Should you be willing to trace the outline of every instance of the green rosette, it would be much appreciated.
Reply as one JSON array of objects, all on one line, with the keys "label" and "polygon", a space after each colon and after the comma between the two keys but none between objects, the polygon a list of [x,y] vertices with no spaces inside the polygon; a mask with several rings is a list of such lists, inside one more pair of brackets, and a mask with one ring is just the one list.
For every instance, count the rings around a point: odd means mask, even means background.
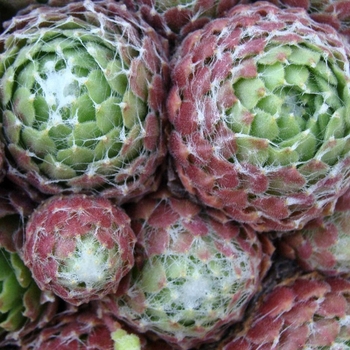
[{"label": "green rosette", "polygon": [[141,21],[124,6],[111,1],[86,1],[71,3],[63,7],[41,6],[13,19],[8,25],[0,40],[1,63],[0,68],[1,87],[0,94],[5,141],[9,152],[10,176],[21,182],[27,182],[48,194],[83,191],[88,192],[98,192],[109,197],[117,197],[119,201],[139,196],[157,186],[158,169],[166,153],[163,134],[164,120],[163,112],[167,69],[166,47],[153,30]]}]

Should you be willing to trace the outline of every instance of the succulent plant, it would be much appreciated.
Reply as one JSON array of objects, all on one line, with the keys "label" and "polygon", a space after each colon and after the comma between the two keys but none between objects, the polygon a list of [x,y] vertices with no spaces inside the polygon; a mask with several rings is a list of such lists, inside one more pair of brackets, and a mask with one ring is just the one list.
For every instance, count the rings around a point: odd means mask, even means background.
[{"label": "succulent plant", "polygon": [[50,325],[41,330],[36,339],[22,347],[23,349],[40,350],[62,349],[63,350],[81,350],[85,349],[104,350],[113,350],[113,341],[111,337],[111,332],[106,326],[103,321],[92,312],[87,311],[83,312],[77,311],[67,315],[63,313],[57,316],[52,325]]},{"label": "succulent plant", "polygon": [[48,194],[75,192],[97,192],[109,197],[114,197],[120,202],[135,198],[155,189],[159,178],[159,167],[166,153],[164,134],[164,104],[168,70],[166,42],[150,27],[124,6],[111,0],[94,2],[93,1],[75,2],[62,7],[41,6],[21,16],[17,16],[8,23],[6,30],[0,37],[0,102],[3,113],[3,127],[7,149],[10,153],[8,176],[15,179],[18,183],[27,182]]},{"label": "succulent plant", "polygon": [[[37,327],[44,326],[50,317],[53,317],[57,303],[54,297],[48,294],[43,295],[31,277],[30,271],[26,268],[21,259],[17,253],[8,251],[5,247],[0,247],[0,269],[1,273],[0,278],[0,300],[1,304],[0,311],[0,346],[15,344],[19,344],[21,338]],[[46,315],[41,317],[42,311],[45,311]]]},{"label": "succulent plant", "polygon": [[25,218],[31,210],[33,204],[17,187],[11,187],[10,183],[4,181],[0,190],[0,347],[3,349],[8,348],[12,345],[18,345],[36,328],[44,327],[51,319],[55,315],[58,305],[58,299],[50,292],[43,292],[39,289],[31,275],[30,271],[24,264],[17,250],[16,238],[23,234],[23,225]]},{"label": "succulent plant", "polygon": [[317,270],[327,275],[350,274],[350,257],[349,253],[350,235],[350,189],[338,200],[335,211],[332,215],[315,219],[306,224],[304,228],[287,234],[280,234],[276,241],[279,253],[292,260],[296,260],[301,267],[307,271]]},{"label": "succulent plant", "polygon": [[350,283],[348,279],[337,276],[333,277],[325,277],[314,272],[309,274],[297,276],[283,281],[267,293],[262,295],[260,299],[252,309],[240,330],[232,334],[217,348],[221,350],[248,350],[267,349],[271,350],[318,349],[343,350],[348,349],[350,344],[349,299]]},{"label": "succulent plant", "polygon": [[168,99],[168,111],[172,129],[169,139],[169,147],[175,168],[186,190],[201,203],[222,210],[236,221],[248,223],[257,231],[285,231],[302,228],[311,219],[333,212],[336,201],[346,190],[349,185],[349,136],[350,125],[348,119],[350,108],[349,83],[349,47],[332,27],[314,22],[303,9],[295,8],[283,10],[265,1],[252,4],[235,6],[224,18],[216,19],[202,29],[190,34],[185,38],[174,57],[172,68],[172,86]]},{"label": "succulent plant", "polygon": [[76,307],[71,305],[56,314],[56,315],[45,328],[35,330],[30,337],[21,343],[21,350],[107,350],[173,350],[170,346],[163,341],[158,339],[152,340],[134,331],[126,324],[116,318],[104,309],[105,305],[99,301],[93,302]]},{"label": "succulent plant", "polygon": [[134,262],[133,253],[135,241],[135,236],[130,226],[130,220],[123,210],[113,205],[108,199],[80,194],[65,196],[55,196],[43,202],[30,217],[26,226],[25,239],[23,246],[23,257],[25,264],[29,267],[36,282],[41,289],[51,291],[64,300],[75,305],[79,305],[100,298],[109,293],[116,292],[121,279],[131,268]]},{"label": "succulent plant", "polygon": [[82,307],[74,308],[58,313],[52,321],[44,329],[38,330],[30,340],[22,344],[22,350],[50,350],[54,349],[67,350],[114,350],[113,333],[120,331],[130,335],[138,339],[140,347],[117,349],[115,350],[141,350],[141,339],[135,334],[131,334],[127,333],[129,330],[116,320],[109,317],[100,312],[98,305],[86,305]]},{"label": "succulent plant", "polygon": [[229,324],[242,319],[246,305],[258,289],[261,280],[270,265],[270,255],[273,250],[271,243],[265,242],[264,249],[253,229],[228,222],[215,220],[204,209],[185,198],[177,198],[171,195],[166,188],[154,193],[134,205],[128,205],[127,211],[132,220],[132,226],[137,235],[137,247],[135,255],[135,267],[125,278],[117,294],[106,296],[105,301],[112,313],[140,332],[152,331],[175,348],[188,349],[204,342],[218,340]]},{"label": "succulent plant", "polygon": [[341,0],[0,0],[0,251],[0,348],[31,350],[172,350],[177,349],[232,350],[350,350],[350,257],[349,253],[350,165],[350,2]]}]

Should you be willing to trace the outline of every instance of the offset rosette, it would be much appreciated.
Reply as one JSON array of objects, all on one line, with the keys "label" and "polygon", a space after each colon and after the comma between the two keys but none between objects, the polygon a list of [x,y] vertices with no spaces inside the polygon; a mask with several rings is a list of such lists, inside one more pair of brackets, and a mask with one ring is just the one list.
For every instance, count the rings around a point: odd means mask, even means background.
[{"label": "offset rosette", "polygon": [[165,44],[149,26],[139,20],[124,6],[111,1],[86,1],[55,8],[48,6],[39,7],[24,15],[14,18],[0,38],[1,63],[0,68],[1,85],[0,92],[4,134],[8,150],[11,155],[9,170],[10,176],[17,178],[17,182],[26,181],[49,194],[77,191],[98,191],[105,196],[116,197],[120,201],[139,196],[157,187],[158,167],[162,162],[166,152],[163,135],[164,119],[163,111],[167,77],[167,53]]},{"label": "offset rosette", "polygon": [[24,224],[29,214],[34,210],[35,205],[23,191],[12,184],[5,180],[1,183],[0,194],[0,347],[3,349],[10,349],[12,344],[20,346],[24,340],[28,338],[33,330],[46,326],[56,313],[58,308],[58,299],[50,291],[41,291],[32,277],[30,271],[25,265],[18,250],[20,238],[23,236]]},{"label": "offset rosette", "polygon": [[298,349],[319,349],[342,350],[349,349],[350,334],[349,301],[350,281],[339,276],[331,277],[326,277],[316,273],[311,273],[300,276],[296,275],[279,283],[271,290],[266,290],[257,301],[253,308],[246,314],[246,318],[241,327],[227,337],[217,348],[221,350],[252,350],[267,349],[271,350]]},{"label": "offset rosette", "polygon": [[31,271],[34,279],[42,290],[51,291],[69,303],[77,305],[101,298],[107,294],[116,292],[123,276],[127,274],[134,264],[133,252],[135,241],[135,236],[130,226],[130,220],[123,210],[114,206],[108,199],[79,194],[67,196],[55,196],[42,203],[31,216],[26,226],[25,239],[23,250],[24,261]]},{"label": "offset rosette", "polygon": [[[8,248],[0,245],[0,304],[0,346],[20,345],[22,339],[26,337],[31,331],[37,327],[44,327],[55,314],[58,306],[58,298],[51,294],[40,290],[33,279],[29,270],[24,264],[17,252],[8,250]],[[0,240],[4,233],[0,230]]]},{"label": "offset rosette", "polygon": [[[79,350],[83,349],[106,350],[141,350],[141,340],[137,334],[129,333],[127,328],[122,324],[116,320],[103,314],[97,305],[89,305],[88,307],[73,308],[65,312],[58,313],[48,326],[33,333],[32,338],[23,344],[21,349],[26,350],[50,350],[54,349],[67,350]],[[114,344],[119,344],[115,340],[120,340],[121,346]],[[143,346],[146,342],[142,339]]]},{"label": "offset rosette", "polygon": [[132,226],[137,236],[138,242],[135,251],[135,266],[124,280],[117,294],[107,296],[105,300],[110,311],[140,332],[153,332],[176,348],[188,349],[204,343],[212,342],[219,339],[230,324],[241,320],[248,303],[258,290],[261,280],[270,265],[270,258],[273,250],[271,244],[266,239],[262,245],[253,229],[228,222],[215,221],[206,210],[186,199],[179,199],[162,190],[145,198],[127,210],[132,220]]},{"label": "offset rosette", "polygon": [[285,231],[303,227],[309,220],[332,211],[337,198],[344,193],[349,184],[350,146],[350,111],[348,46],[330,26],[317,24],[301,9],[281,10],[271,4],[261,2],[250,5],[238,5],[224,18],[213,21],[202,29],[191,34],[184,40],[173,61],[172,87],[168,100],[169,117],[173,128],[170,137],[169,147],[178,174],[187,191],[206,205],[223,210],[235,220],[251,224],[258,231],[278,230]]},{"label": "offset rosette", "polygon": [[332,215],[312,220],[304,226],[302,230],[293,231],[287,235],[281,234],[279,239],[276,241],[279,253],[290,259],[295,260],[304,270],[309,271],[317,270],[327,275],[331,275],[350,274],[350,189],[338,201],[334,212]]}]

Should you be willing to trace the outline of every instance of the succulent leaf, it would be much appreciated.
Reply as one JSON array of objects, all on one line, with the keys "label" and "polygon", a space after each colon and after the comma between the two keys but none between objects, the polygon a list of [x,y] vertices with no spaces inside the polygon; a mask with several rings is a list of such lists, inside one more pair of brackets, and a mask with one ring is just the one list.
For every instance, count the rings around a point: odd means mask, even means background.
[{"label": "succulent leaf", "polygon": [[128,334],[125,330],[121,329],[117,329],[119,330],[114,331],[111,335],[114,342],[114,350],[141,350],[141,348],[140,339],[134,334]]}]

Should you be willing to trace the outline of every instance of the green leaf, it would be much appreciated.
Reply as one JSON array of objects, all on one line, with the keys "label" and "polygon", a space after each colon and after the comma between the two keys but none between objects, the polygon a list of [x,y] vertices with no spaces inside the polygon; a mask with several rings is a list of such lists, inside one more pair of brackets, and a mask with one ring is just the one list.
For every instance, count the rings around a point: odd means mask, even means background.
[{"label": "green leaf", "polygon": [[35,43],[26,45],[21,48],[17,54],[15,62],[13,63],[13,67],[17,69],[21,67],[24,63],[30,62],[35,60],[35,58],[34,58],[39,51],[41,51],[42,43],[41,41],[37,40],[36,39]]},{"label": "green leaf", "polygon": [[57,161],[69,166],[76,170],[85,170],[90,163],[94,160],[94,151],[84,147],[74,146],[67,149],[61,150],[57,152]]},{"label": "green leaf", "polygon": [[285,73],[284,66],[283,64],[278,62],[272,65],[260,66],[259,64],[259,77],[264,81],[266,88],[273,92],[276,88],[281,87],[285,85]]},{"label": "green leaf", "polygon": [[41,312],[42,312],[42,301],[41,303],[42,296],[42,292],[34,281],[33,279],[25,292],[22,300],[24,308],[23,312],[23,316],[24,316],[31,319],[31,320],[35,320],[39,317]]},{"label": "green leaf", "polygon": [[256,137],[263,138],[270,140],[272,140],[276,139],[279,135],[279,128],[275,117],[270,114],[263,111],[258,111],[255,115],[252,124],[251,131],[251,135]]},{"label": "green leaf", "polygon": [[122,126],[123,121],[120,106],[121,101],[120,98],[114,97],[110,97],[99,105],[96,110],[96,123],[99,129],[104,133],[106,133],[116,127]]},{"label": "green leaf", "polygon": [[305,161],[313,158],[316,151],[317,144],[317,140],[314,134],[310,130],[306,130],[288,140],[284,141],[280,143],[280,147],[290,147],[298,152],[301,161]]},{"label": "green leaf", "polygon": [[141,134],[141,129],[140,125],[136,124],[135,124],[128,134],[126,138],[126,139],[123,140],[123,145],[120,153],[124,160],[125,159],[129,159],[129,160],[137,156],[138,155],[143,144]]},{"label": "green leaf", "polygon": [[331,117],[332,116],[328,113],[321,113],[323,114],[319,114],[317,118],[318,127],[321,132],[320,138],[321,137],[324,139],[325,132],[327,128],[327,126]]},{"label": "green leaf", "polygon": [[270,165],[277,166],[277,165],[286,166],[297,163],[299,160],[299,155],[297,151],[289,147],[283,148],[278,148],[271,146],[269,148],[269,155],[268,162]]},{"label": "green leaf", "polygon": [[9,312],[6,316],[6,319],[0,323],[0,330],[2,329],[6,331],[6,332],[10,332],[14,331],[19,330],[25,321],[25,319],[22,313],[23,311],[23,306],[19,301],[18,305],[13,306]]},{"label": "green leaf", "polygon": [[165,270],[163,264],[159,260],[155,258],[156,259],[149,260],[144,267],[142,273],[142,277],[140,282],[140,286],[145,293],[154,293],[159,291],[164,288],[166,280],[166,275]]},{"label": "green leaf", "polygon": [[333,64],[331,65],[333,73],[334,73],[338,82],[338,86],[345,87],[349,88],[348,87],[348,78],[347,74],[344,74],[344,67],[343,69],[344,62],[340,61],[338,61],[337,64]]},{"label": "green leaf", "polygon": [[14,111],[18,118],[23,121],[24,124],[28,126],[32,126],[35,121],[34,97],[28,88],[20,87],[15,90],[13,99]]},{"label": "green leaf", "polygon": [[303,90],[309,78],[310,73],[308,68],[304,66],[290,65],[285,68],[285,78],[288,84],[294,85],[298,87],[302,90]]},{"label": "green leaf", "polygon": [[337,89],[331,85],[324,79],[320,77],[316,76],[314,78],[317,83],[319,87],[320,92],[321,92],[325,102],[331,107],[335,110],[341,107],[342,107],[342,103],[339,97],[339,95]]},{"label": "green leaf", "polygon": [[49,131],[47,130],[39,131],[29,127],[25,127],[22,132],[22,139],[26,145],[28,149],[34,153],[38,156],[42,157],[49,153],[54,154],[56,151],[56,146],[54,142],[49,135]]},{"label": "green leaf", "polygon": [[120,135],[121,129],[117,127],[115,127],[105,135],[101,138],[101,139],[97,144],[94,151],[95,153],[96,159],[100,159],[113,157],[117,156],[122,146],[122,143],[120,139]]},{"label": "green leaf", "polygon": [[57,161],[51,154],[49,154],[44,157],[44,160],[42,164],[40,164],[40,170],[44,172],[49,178],[62,180],[69,179],[73,178],[77,176],[76,171],[69,166],[66,165],[61,162]]},{"label": "green leaf", "polygon": [[344,118],[344,108],[339,108],[339,109],[335,111],[329,121],[325,130],[324,139],[327,140],[331,138],[332,137],[337,138],[341,138],[345,136],[345,131]]},{"label": "green leaf", "polygon": [[126,71],[127,67],[123,66],[123,64],[120,60],[116,59],[113,60],[109,62],[108,62],[105,74],[107,81],[112,89],[122,96],[125,92],[127,88],[128,84],[128,79],[126,73]]},{"label": "green leaf", "polygon": [[90,97],[93,102],[99,104],[101,103],[109,97],[111,96],[111,89],[102,71],[98,69],[91,71],[87,78],[87,80],[85,83],[86,86]]},{"label": "green leaf", "polygon": [[100,68],[105,70],[107,67],[109,62],[115,58],[116,53],[110,50],[110,49],[95,42],[90,41],[85,43],[85,48],[88,53],[93,57],[100,67]]},{"label": "green leaf", "polygon": [[164,263],[166,267],[166,275],[168,279],[172,280],[186,277],[187,276],[188,268],[188,260],[183,258],[180,254],[180,256],[175,255],[172,255],[165,257],[165,261]]},{"label": "green leaf", "polygon": [[283,104],[283,100],[277,95],[273,94],[271,94],[262,99],[257,105],[257,107],[268,113],[272,115],[276,115],[278,117],[280,113],[279,113],[281,108]]},{"label": "green leaf", "polygon": [[324,79],[330,84],[335,86],[339,83],[338,82],[336,75],[334,74],[332,69],[333,65],[327,62],[325,62],[321,60],[317,63],[316,67],[312,68],[310,68],[313,73],[318,75]]},{"label": "green leaf", "polygon": [[130,130],[135,124],[139,124],[145,117],[147,112],[147,108],[145,104],[129,90],[124,94],[122,108],[122,116],[124,125]]},{"label": "green leaf", "polygon": [[266,65],[273,65],[279,62],[284,62],[292,52],[292,49],[288,46],[278,46],[276,47],[268,48],[264,51],[266,51],[265,55],[264,53],[260,59],[259,57],[259,63]]},{"label": "green leaf", "polygon": [[320,133],[318,125],[317,120],[316,118],[309,118],[311,119],[307,120],[305,130],[309,130],[314,135],[318,138]]},{"label": "green leaf", "polygon": [[114,346],[114,350],[141,350],[141,345],[140,338],[135,334],[128,334],[125,330],[121,329],[117,329],[117,330],[111,333],[112,340],[115,342]]},{"label": "green leaf", "polygon": [[303,65],[307,66],[314,67],[317,65],[321,58],[321,53],[305,47],[299,46],[294,46],[293,48],[292,46],[292,51],[291,55],[289,55],[288,59],[290,63],[299,65]]},{"label": "green leaf", "polygon": [[21,300],[20,299],[23,292],[23,290],[18,283],[16,277],[14,273],[12,273],[7,276],[7,278],[3,281],[2,285],[2,289],[0,295],[0,313],[4,313],[10,311],[14,306],[15,308],[17,302],[21,304]]},{"label": "green leaf", "polygon": [[278,124],[280,130],[279,132],[279,136],[281,140],[287,140],[299,134],[301,130],[300,125],[297,119],[295,116],[290,114],[287,115],[281,114],[277,120],[277,126]]},{"label": "green leaf", "polygon": [[253,115],[248,109],[244,107],[240,101],[237,101],[233,106],[233,107],[226,111],[227,117],[226,122],[231,130],[237,133],[248,134],[250,134],[251,124],[254,118]]},{"label": "green leaf", "polygon": [[34,101],[34,105],[36,116],[36,120],[33,124],[38,128],[44,124],[46,127],[46,122],[48,121],[50,114],[50,110],[45,98],[43,96],[37,95],[36,94]]},{"label": "green leaf", "polygon": [[71,113],[72,117],[76,115],[78,117],[78,121],[81,123],[88,121],[94,121],[95,119],[95,106],[93,102],[87,93],[83,93],[78,97],[74,100],[71,106]]},{"label": "green leaf", "polygon": [[59,124],[56,126],[52,126],[49,130],[49,137],[54,141],[57,148],[58,149],[62,149],[68,147],[67,140],[72,131],[72,129],[68,126],[64,124]]},{"label": "green leaf", "polygon": [[333,165],[337,163],[339,159],[343,154],[344,147],[347,145],[347,140],[346,138],[338,139],[331,138],[331,139],[324,143],[319,149],[315,156],[315,158],[329,165]]},{"label": "green leaf", "polygon": [[21,132],[23,125],[17,118],[13,112],[8,110],[7,110],[3,112],[3,119],[4,125],[3,127],[6,135],[9,141],[9,143],[18,144],[19,144],[21,136]]},{"label": "green leaf", "polygon": [[54,71],[56,71],[56,65],[58,61],[58,57],[54,54],[53,53],[49,53],[45,55],[40,57],[40,59],[38,59],[35,61],[39,63],[38,72],[40,74],[41,78],[45,79],[46,72],[47,73],[51,73]]},{"label": "green leaf", "polygon": [[1,101],[3,105],[4,106],[5,106],[10,102],[12,97],[15,79],[15,72],[13,67],[11,66],[5,71],[3,76],[0,82],[0,89]]},{"label": "green leaf", "polygon": [[71,134],[68,139],[68,144],[72,146],[76,145],[86,147],[94,147],[100,138],[103,134],[97,125],[97,122],[93,121],[86,121],[88,122],[80,123],[76,124]]},{"label": "green leaf", "polygon": [[244,106],[248,109],[253,109],[258,103],[266,94],[265,84],[262,80],[258,78],[252,79],[242,79],[237,82],[234,86],[235,93],[238,98]]},{"label": "green leaf", "polygon": [[247,162],[256,165],[263,165],[267,160],[269,156],[269,143],[267,140],[259,138],[248,136],[242,137],[237,137],[236,142],[237,140],[238,151],[235,153],[239,161]]},{"label": "green leaf", "polygon": [[350,91],[349,87],[346,86],[341,90],[340,94],[339,94],[343,102],[344,106],[343,106],[345,111],[344,112],[344,120],[347,127],[348,129],[350,126]]},{"label": "green leaf", "polygon": [[4,41],[4,47],[6,50],[6,55],[2,55],[1,59],[0,60],[0,77],[2,77],[7,69],[14,63],[15,59],[20,48],[20,47],[16,45],[15,41],[14,36],[10,34]]},{"label": "green leaf", "polygon": [[95,160],[94,163],[94,169],[96,169],[96,173],[100,174],[101,175],[115,175],[117,174],[119,169],[124,167],[123,166],[125,165],[124,160],[123,158],[117,156],[113,157],[108,158],[102,158],[99,160]]},{"label": "green leaf", "polygon": [[94,59],[88,54],[83,46],[80,47],[75,49],[65,49],[63,52],[65,58],[70,66],[77,67],[88,70],[89,71],[93,69],[98,69],[98,65]]},{"label": "green leaf", "polygon": [[13,253],[15,254],[11,254],[11,264],[17,280],[20,286],[24,288],[27,288],[32,281],[32,279],[30,271],[24,264],[22,260],[18,255],[18,254]]},{"label": "green leaf", "polygon": [[46,43],[42,44],[41,51],[44,52],[56,53],[60,53],[67,49],[75,49],[79,46],[81,46],[80,42],[78,41],[73,40],[74,37],[67,39],[66,37],[60,36],[46,42]]},{"label": "green leaf", "polygon": [[12,268],[10,264],[10,253],[5,250],[6,249],[1,248],[0,251],[0,286],[2,281],[6,280],[6,279],[12,272]]},{"label": "green leaf", "polygon": [[298,171],[310,181],[317,179],[324,178],[329,171],[330,171],[330,167],[326,163],[322,162],[316,158],[316,155],[315,158],[314,158],[302,165],[298,168]]}]

